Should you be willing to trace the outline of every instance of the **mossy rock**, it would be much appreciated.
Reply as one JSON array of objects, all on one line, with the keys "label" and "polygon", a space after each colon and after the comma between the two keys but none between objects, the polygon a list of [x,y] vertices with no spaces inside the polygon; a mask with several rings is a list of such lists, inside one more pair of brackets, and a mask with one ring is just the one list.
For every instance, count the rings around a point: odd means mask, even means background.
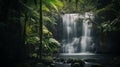
[{"label": "mossy rock", "polygon": [[71,59],[70,57],[67,61],[67,63],[72,63],[73,61],[72,57]]},{"label": "mossy rock", "polygon": [[76,62],[78,62],[80,64],[85,64],[85,62],[81,60],[77,60]]},{"label": "mossy rock", "polygon": [[[84,64],[85,64],[84,61],[81,60],[75,60],[71,63],[71,67],[74,67],[74,66],[76,67],[77,64],[79,67],[84,67]],[[79,65],[78,65],[79,64]]]}]

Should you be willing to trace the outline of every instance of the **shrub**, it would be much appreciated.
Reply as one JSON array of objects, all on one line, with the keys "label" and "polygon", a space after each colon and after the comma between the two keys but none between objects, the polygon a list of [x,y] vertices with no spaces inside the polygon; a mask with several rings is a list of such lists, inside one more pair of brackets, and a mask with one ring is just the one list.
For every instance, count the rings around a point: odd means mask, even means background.
[{"label": "shrub", "polygon": [[46,65],[51,65],[49,64],[53,63],[53,58],[49,56],[48,57],[44,57],[42,58],[42,62]]}]

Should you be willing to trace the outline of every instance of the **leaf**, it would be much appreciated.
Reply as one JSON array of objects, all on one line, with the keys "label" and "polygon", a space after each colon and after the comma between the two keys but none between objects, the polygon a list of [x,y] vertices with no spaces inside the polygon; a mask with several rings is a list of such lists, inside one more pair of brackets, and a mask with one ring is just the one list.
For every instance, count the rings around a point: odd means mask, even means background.
[{"label": "leaf", "polygon": [[80,0],[80,3],[84,3],[85,1],[84,0]]},{"label": "leaf", "polygon": [[44,21],[48,21],[52,24],[56,24],[53,19],[47,16],[43,16]]},{"label": "leaf", "polygon": [[42,11],[45,11],[50,12],[49,8],[47,7],[45,7],[47,6],[43,4],[42,7]]},{"label": "leaf", "polygon": [[50,2],[50,3],[54,9],[58,12],[58,8],[57,7],[54,3]]},{"label": "leaf", "polygon": [[51,38],[49,39],[50,43],[57,44],[55,45],[60,46],[60,43],[56,40],[53,38]]},{"label": "leaf", "polygon": [[59,1],[54,2],[55,4],[56,5],[60,7],[63,7],[63,3]]}]

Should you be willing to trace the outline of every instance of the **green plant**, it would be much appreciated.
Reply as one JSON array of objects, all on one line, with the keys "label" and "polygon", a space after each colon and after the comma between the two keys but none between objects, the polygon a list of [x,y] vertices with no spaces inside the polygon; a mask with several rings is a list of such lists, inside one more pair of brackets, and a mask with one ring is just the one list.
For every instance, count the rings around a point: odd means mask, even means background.
[{"label": "green plant", "polygon": [[44,56],[46,57],[42,57],[42,62],[46,65],[51,65],[49,64],[53,63],[53,58],[50,56]]}]

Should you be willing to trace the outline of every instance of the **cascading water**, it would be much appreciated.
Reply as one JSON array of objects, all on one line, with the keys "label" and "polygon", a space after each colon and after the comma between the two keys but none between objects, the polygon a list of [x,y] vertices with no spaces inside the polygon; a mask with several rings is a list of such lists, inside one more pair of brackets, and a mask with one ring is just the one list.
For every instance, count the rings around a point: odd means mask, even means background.
[{"label": "cascading water", "polygon": [[[93,14],[89,12],[86,12],[85,15],[73,14],[65,14],[62,16],[63,22],[63,32],[62,47],[62,53],[77,53],[86,52],[87,50],[87,46],[92,42],[91,38],[92,39],[91,35],[91,31],[92,23],[91,24],[89,18],[93,18],[93,16],[90,17],[89,15]],[[82,19],[82,27],[78,27],[77,22],[78,19]],[[82,31],[82,35],[78,36],[79,35],[78,31]],[[83,28],[80,30],[78,30],[78,28]]]},{"label": "cascading water", "polygon": [[75,53],[77,51],[77,47],[74,46],[74,45],[79,43],[79,38],[77,38],[77,34],[76,21],[77,17],[78,19],[78,14],[66,14],[64,15],[63,16],[63,41],[62,39],[63,45],[63,53]]},{"label": "cascading water", "polygon": [[89,43],[91,43],[92,38],[91,35],[91,31],[92,23],[91,25],[89,18],[88,20],[89,16],[88,14],[90,13],[85,13],[85,16],[83,20],[83,23],[82,28],[83,26],[82,30],[83,28],[82,32],[83,30],[81,41],[81,52],[86,52],[87,51],[87,47]]}]

